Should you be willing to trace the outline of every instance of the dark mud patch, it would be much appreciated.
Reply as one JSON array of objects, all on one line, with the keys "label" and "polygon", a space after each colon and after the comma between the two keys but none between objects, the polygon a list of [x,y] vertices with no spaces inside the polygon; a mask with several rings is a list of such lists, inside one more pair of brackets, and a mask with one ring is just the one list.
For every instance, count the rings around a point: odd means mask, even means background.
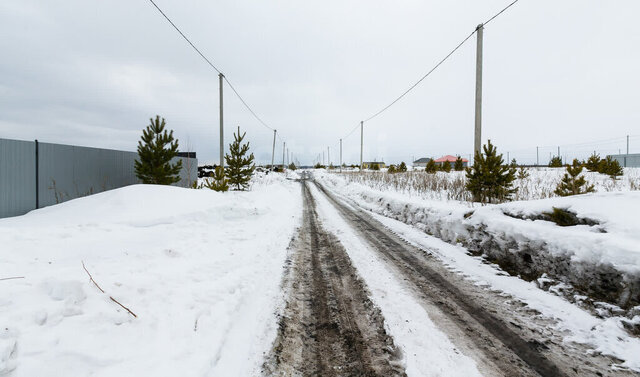
[{"label": "dark mud patch", "polygon": [[280,319],[278,334],[271,353],[263,365],[263,374],[267,376],[405,376],[399,351],[384,326],[384,319],[379,309],[371,301],[366,287],[359,277],[346,252],[335,236],[323,230],[318,220],[313,199],[303,181],[302,186],[305,203],[302,227],[292,243],[291,265],[285,278],[285,287],[287,294],[285,310]]}]

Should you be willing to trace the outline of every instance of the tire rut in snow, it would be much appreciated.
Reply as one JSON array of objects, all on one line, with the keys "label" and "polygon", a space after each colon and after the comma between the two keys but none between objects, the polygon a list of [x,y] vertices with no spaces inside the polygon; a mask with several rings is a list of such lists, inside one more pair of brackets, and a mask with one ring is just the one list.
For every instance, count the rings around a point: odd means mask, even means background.
[{"label": "tire rut in snow", "polygon": [[369,243],[382,257],[396,267],[403,277],[410,281],[430,304],[439,309],[441,316],[457,328],[456,334],[461,335],[473,344],[473,347],[482,353],[483,363],[492,364],[491,369],[496,369],[505,376],[565,376],[556,364],[547,358],[539,349],[540,345],[523,339],[501,321],[464,293],[454,284],[447,280],[437,267],[432,266],[419,253],[370,217],[350,208],[334,198],[322,185],[314,182],[341,214]]},{"label": "tire rut in snow", "polygon": [[344,249],[335,236],[323,230],[317,218],[314,200],[303,180],[302,187],[304,201],[303,226],[292,242],[291,267],[285,281],[288,294],[285,310],[280,320],[278,333],[274,346],[263,367],[264,375],[272,376],[406,376],[400,362],[400,354],[384,327],[384,319],[380,311],[369,299],[367,289],[357,273]]}]

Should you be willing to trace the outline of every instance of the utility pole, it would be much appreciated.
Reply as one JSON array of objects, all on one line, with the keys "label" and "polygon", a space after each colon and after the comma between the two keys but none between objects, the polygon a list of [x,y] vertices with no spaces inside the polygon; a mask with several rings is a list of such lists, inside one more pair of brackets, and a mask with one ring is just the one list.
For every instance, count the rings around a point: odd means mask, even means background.
[{"label": "utility pole", "polygon": [[286,142],[283,142],[283,147],[282,162],[282,166],[284,172],[285,166],[285,154],[286,146]]},{"label": "utility pole", "polygon": [[340,162],[339,160],[340,164],[340,172],[342,172],[342,164],[343,166],[342,159],[342,139],[340,139]]},{"label": "utility pole", "polygon": [[627,158],[629,154],[629,135],[627,135],[626,142],[627,140],[626,149],[626,154],[624,158],[624,167],[627,167]]},{"label": "utility pole", "polygon": [[364,169],[363,168],[363,121],[361,121],[361,143],[360,160],[360,170]]},{"label": "utility pole", "polygon": [[325,160],[324,149],[322,152],[322,165],[325,165]]},{"label": "utility pole", "polygon": [[557,155],[559,159],[560,157],[560,146],[558,146],[557,149]]},{"label": "utility pole", "polygon": [[328,166],[331,165],[330,154],[330,148],[328,145],[327,150],[327,164]]},{"label": "utility pole", "polygon": [[476,30],[477,38],[476,65],[476,81],[475,104],[475,125],[474,148],[474,153],[481,153],[481,131],[482,109],[482,74],[483,52],[483,31],[484,25],[479,23]]},{"label": "utility pole", "polygon": [[536,150],[536,166],[539,166],[539,148],[537,145]]},{"label": "utility pole", "polygon": [[219,110],[220,116],[219,114],[220,122],[220,159],[219,166],[224,167],[224,150],[223,127],[223,83],[224,75],[221,73],[219,73],[219,103],[220,107]]},{"label": "utility pole", "polygon": [[287,148],[286,153],[286,160],[287,166],[289,165],[290,161],[290,155],[289,148]]},{"label": "utility pole", "polygon": [[275,150],[276,136],[276,132],[278,132],[274,129],[273,145],[272,150],[271,171],[272,170],[274,169],[274,162]]},{"label": "utility pole", "polygon": [[510,152],[507,152],[507,164],[509,164],[511,160],[510,159]]}]

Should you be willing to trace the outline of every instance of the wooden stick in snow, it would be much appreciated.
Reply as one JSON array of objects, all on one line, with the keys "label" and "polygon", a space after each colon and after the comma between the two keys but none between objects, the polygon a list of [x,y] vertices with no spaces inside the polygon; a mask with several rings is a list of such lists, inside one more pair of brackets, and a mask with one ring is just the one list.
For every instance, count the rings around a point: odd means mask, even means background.
[{"label": "wooden stick in snow", "polygon": [[0,281],[5,280],[19,279],[23,279],[26,277],[22,276],[19,276],[15,277],[10,277],[4,278],[0,278]]},{"label": "wooden stick in snow", "polygon": [[[87,269],[83,261],[82,260],[82,264],[83,268],[88,275],[90,279],[90,280],[101,292],[106,294],[106,293],[97,283]],[[130,310],[130,309],[123,305],[111,296],[109,296],[110,299],[136,318],[137,318],[137,315]]]}]

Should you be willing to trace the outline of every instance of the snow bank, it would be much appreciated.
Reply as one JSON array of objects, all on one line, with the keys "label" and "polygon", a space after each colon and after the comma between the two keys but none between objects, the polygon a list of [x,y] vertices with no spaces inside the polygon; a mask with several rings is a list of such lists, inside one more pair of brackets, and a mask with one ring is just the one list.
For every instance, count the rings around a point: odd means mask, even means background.
[{"label": "snow bank", "polygon": [[[531,308],[540,312],[543,316],[554,319],[549,324],[556,333],[564,334],[564,341],[580,343],[590,346],[594,352],[612,356],[621,360],[620,364],[612,365],[613,368],[629,368],[640,373],[640,339],[629,335],[624,328],[624,317],[599,318],[557,296],[539,289],[537,285],[505,274],[493,265],[484,263],[482,259],[468,254],[467,250],[461,246],[451,245],[433,237],[426,236],[420,230],[384,216],[373,214],[374,217],[395,233],[415,246],[428,250],[447,265],[478,285],[487,286],[505,293],[524,302]],[[640,314],[632,322],[640,323]]]},{"label": "snow bank", "polygon": [[[0,280],[0,375],[23,376],[41,376],[59,373],[76,376],[172,376],[183,375],[246,376],[259,374],[264,352],[268,351],[277,331],[275,314],[280,297],[280,284],[287,246],[300,217],[302,204],[298,185],[282,177],[269,175],[268,181],[258,179],[251,192],[220,193],[164,186],[136,185],[106,192],[35,211],[20,217],[0,220],[0,277],[25,276],[21,279]],[[106,294],[101,293],[88,279],[82,261]],[[137,314],[135,318],[110,300],[110,295]]]},{"label": "snow bank", "polygon": [[[475,254],[483,254],[488,260],[498,263],[503,269],[529,280],[547,276],[571,285],[580,293],[588,295],[591,299],[617,305],[634,313],[640,310],[634,307],[640,305],[640,223],[634,215],[640,212],[640,192],[606,192],[579,196],[507,203],[499,205],[476,206],[466,203],[422,199],[417,197],[409,197],[399,192],[378,190],[359,184],[348,184],[338,174],[316,174],[319,179],[341,195],[356,201],[360,206],[377,213],[417,227],[427,233],[450,243],[463,245]],[[552,211],[553,207],[567,209],[582,217],[594,220],[600,225],[594,226],[582,225],[567,227],[561,227],[549,221],[520,219],[514,216],[526,217]]]}]

